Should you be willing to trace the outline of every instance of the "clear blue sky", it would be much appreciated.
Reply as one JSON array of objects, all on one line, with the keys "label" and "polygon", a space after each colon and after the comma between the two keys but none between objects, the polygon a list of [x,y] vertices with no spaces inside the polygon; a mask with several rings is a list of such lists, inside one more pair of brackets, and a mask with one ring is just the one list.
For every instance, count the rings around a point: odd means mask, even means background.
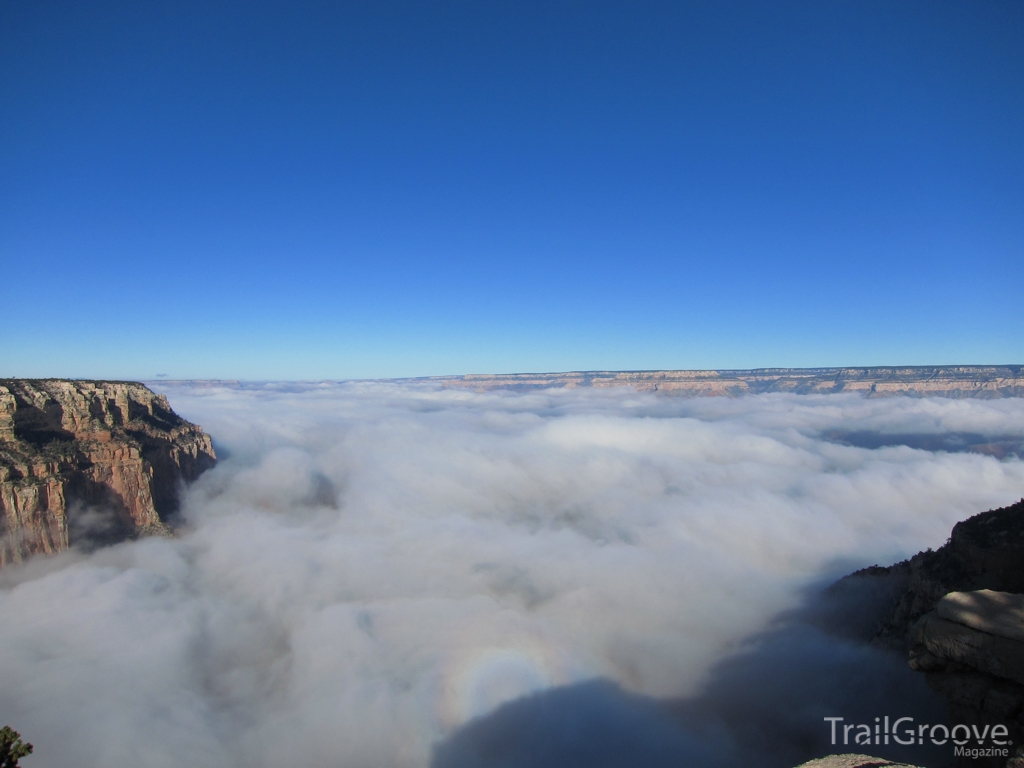
[{"label": "clear blue sky", "polygon": [[1019,0],[800,2],[259,2],[117,2],[0,0],[0,376],[336,378],[549,370],[1024,362],[1024,4]]}]

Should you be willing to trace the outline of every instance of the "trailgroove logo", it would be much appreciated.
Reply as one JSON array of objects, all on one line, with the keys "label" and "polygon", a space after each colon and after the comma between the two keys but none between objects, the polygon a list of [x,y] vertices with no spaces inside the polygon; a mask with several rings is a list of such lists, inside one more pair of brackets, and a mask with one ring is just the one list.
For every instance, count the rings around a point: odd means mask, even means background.
[{"label": "trailgroove logo", "polygon": [[901,717],[890,723],[889,715],[882,718],[876,717],[874,724],[846,723],[842,717],[825,717],[824,721],[831,723],[831,744],[868,746],[896,744],[908,746],[928,743],[939,746],[952,742],[955,756],[974,758],[983,757],[1008,757],[1010,742],[1007,726],[1001,724],[984,726],[959,724],[950,727],[943,724],[915,724],[913,717]]}]

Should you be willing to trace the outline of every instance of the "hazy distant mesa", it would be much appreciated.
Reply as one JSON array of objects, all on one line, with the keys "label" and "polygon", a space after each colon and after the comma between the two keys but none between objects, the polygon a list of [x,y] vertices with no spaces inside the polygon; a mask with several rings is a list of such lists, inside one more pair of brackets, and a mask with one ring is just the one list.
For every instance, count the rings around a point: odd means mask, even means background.
[{"label": "hazy distant mesa", "polygon": [[746,370],[585,372],[544,374],[474,375],[450,377],[433,377],[429,379],[450,387],[465,387],[480,391],[495,389],[515,389],[632,386],[639,390],[694,396],[731,396],[772,392],[814,393],[859,392],[875,396],[898,395],[961,397],[991,397],[1024,396],[1024,374],[1020,365],[1007,366],[824,368],[794,369],[777,368]]},{"label": "hazy distant mesa", "polygon": [[[988,366],[943,366],[804,368],[773,368],[746,370],[608,371],[500,374],[474,374],[385,380],[396,382],[420,381],[448,388],[464,388],[479,392],[494,390],[526,391],[554,388],[599,388],[631,386],[640,391],[650,391],[683,396],[732,396],[776,392],[819,394],[854,392],[876,397],[893,395],[987,398],[1024,397],[1024,365]],[[162,386],[186,383],[190,385],[207,384],[244,388],[244,383],[236,381],[204,382],[192,381],[182,382],[164,380],[157,383]]]}]

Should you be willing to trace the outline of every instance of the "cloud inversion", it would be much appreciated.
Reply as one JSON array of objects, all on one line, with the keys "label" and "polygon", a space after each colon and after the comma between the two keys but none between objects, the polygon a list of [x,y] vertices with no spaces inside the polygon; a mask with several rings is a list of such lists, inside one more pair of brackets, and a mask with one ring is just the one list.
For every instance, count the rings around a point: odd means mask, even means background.
[{"label": "cloud inversion", "polygon": [[[769,395],[734,399],[671,399],[622,389],[480,394],[398,384],[359,384],[167,388],[174,409],[208,429],[226,459],[186,492],[183,513],[187,524],[176,540],[149,538],[87,553],[71,552],[0,572],[0,715],[37,745],[31,766],[238,766],[428,766],[436,744],[501,705],[548,689],[591,690],[597,703],[613,683],[633,705],[607,705],[643,721],[650,697],[676,699],[699,694],[714,667],[781,612],[798,607],[808,587],[874,562],[886,564],[942,543],[957,520],[1024,495],[1024,461],[970,453],[842,444],[834,434],[942,435],[965,433],[1024,439],[1024,402]],[[728,733],[686,743],[690,754],[725,749]],[[659,716],[646,722],[652,733],[670,727]]]}]

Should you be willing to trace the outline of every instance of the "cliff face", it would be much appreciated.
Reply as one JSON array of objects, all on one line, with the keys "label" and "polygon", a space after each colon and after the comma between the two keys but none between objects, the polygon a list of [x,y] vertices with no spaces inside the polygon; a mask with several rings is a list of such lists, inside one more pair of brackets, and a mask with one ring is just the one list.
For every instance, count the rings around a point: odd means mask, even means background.
[{"label": "cliff face", "polygon": [[137,383],[48,380],[0,380],[0,566],[19,561],[33,554],[59,552],[78,542],[104,543],[143,534],[165,531],[177,508],[177,488],[182,481],[192,481],[217,462],[210,438],[197,426],[175,415],[164,397]]}]

